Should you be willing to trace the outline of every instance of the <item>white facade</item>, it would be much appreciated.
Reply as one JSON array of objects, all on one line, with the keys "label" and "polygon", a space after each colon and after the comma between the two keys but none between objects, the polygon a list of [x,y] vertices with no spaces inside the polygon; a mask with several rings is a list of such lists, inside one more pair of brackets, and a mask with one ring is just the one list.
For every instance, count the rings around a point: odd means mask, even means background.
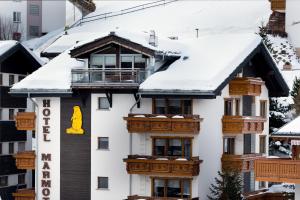
[{"label": "white facade", "polygon": [[291,42],[296,49],[297,49],[298,55],[300,55],[300,36],[299,38],[300,32],[300,16],[299,12],[300,6],[300,2],[296,0],[286,0],[286,31]]}]

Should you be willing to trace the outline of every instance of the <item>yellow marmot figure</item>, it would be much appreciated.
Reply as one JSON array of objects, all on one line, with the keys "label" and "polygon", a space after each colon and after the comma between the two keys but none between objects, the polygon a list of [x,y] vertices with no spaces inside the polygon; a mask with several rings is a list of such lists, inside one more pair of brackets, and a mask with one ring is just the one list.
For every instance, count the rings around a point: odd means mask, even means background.
[{"label": "yellow marmot figure", "polygon": [[69,134],[83,134],[84,132],[84,130],[82,128],[82,114],[79,106],[74,106],[73,109],[73,114],[71,119],[72,123],[72,127],[67,129],[66,132]]}]

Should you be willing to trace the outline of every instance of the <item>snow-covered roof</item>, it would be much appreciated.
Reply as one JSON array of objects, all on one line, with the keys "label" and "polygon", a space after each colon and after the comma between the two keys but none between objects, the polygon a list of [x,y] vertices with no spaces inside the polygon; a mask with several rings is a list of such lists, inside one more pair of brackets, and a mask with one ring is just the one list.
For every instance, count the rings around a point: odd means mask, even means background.
[{"label": "snow-covered roof", "polygon": [[146,81],[141,84],[140,90],[145,92],[148,90],[173,90],[188,91],[192,90],[201,91],[214,91],[246,58],[261,42],[261,38],[255,34],[221,34],[217,35],[207,36],[186,41],[186,46],[183,51],[181,58],[176,61],[165,71],[158,72],[149,77]]},{"label": "snow-covered roof", "polygon": [[14,40],[3,40],[1,41],[0,39],[0,56],[2,55],[17,44],[18,42]]},{"label": "snow-covered roof", "polygon": [[275,132],[273,133],[271,134],[275,136],[278,135],[296,136],[294,135],[300,136],[300,116],[297,117],[293,120],[290,122],[286,124]]}]

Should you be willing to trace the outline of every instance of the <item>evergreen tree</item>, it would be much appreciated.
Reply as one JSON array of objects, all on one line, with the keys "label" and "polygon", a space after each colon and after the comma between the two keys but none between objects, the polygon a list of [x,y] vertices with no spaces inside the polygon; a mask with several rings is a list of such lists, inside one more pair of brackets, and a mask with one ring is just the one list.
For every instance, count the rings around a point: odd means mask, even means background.
[{"label": "evergreen tree", "polygon": [[297,117],[300,113],[300,91],[299,93],[300,85],[300,78],[298,78],[296,77],[293,83],[293,87],[291,93],[290,93],[293,99],[294,103],[293,107],[295,110]]},{"label": "evergreen tree", "polygon": [[235,171],[227,170],[223,170],[222,172],[218,171],[219,178],[215,177],[215,184],[211,184],[210,190],[211,194],[211,196],[208,195],[208,199],[211,200],[241,200],[242,198],[242,180],[239,172]]}]

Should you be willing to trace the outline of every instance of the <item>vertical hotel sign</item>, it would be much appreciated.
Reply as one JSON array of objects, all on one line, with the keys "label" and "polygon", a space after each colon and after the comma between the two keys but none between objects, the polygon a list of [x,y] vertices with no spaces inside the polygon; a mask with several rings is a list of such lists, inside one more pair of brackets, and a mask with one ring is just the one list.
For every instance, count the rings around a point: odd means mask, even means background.
[{"label": "vertical hotel sign", "polygon": [[[41,179],[42,199],[45,200],[50,200],[51,190],[51,163],[51,153],[41,153],[42,168],[41,171],[42,176]],[[50,99],[45,99],[43,100],[42,117],[43,121],[42,128],[43,142],[51,142],[50,137],[50,123],[51,115],[51,103]]]}]

